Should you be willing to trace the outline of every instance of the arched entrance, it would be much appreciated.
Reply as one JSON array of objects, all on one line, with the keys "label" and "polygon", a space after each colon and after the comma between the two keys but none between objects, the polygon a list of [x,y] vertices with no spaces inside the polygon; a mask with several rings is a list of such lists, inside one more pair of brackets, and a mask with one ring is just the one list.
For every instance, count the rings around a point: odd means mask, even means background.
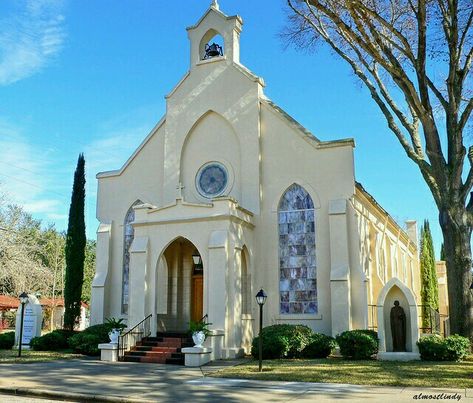
[{"label": "arched entrance", "polygon": [[199,321],[203,315],[203,277],[204,273],[202,261],[200,254],[194,244],[185,238],[179,237],[166,247],[158,262],[157,271],[158,271],[156,288],[157,292],[157,303],[158,307],[157,322],[158,331],[175,332],[187,331],[190,321]]}]

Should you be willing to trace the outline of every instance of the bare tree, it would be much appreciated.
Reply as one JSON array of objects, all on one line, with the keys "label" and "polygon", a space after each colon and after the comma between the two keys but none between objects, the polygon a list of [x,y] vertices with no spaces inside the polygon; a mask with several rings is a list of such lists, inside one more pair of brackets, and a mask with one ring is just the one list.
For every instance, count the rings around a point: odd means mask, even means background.
[{"label": "bare tree", "polygon": [[447,268],[451,332],[473,337],[472,298],[469,292],[472,265],[471,242],[473,219],[473,149],[465,135],[467,125],[471,123],[473,106],[471,69],[473,58],[473,4],[471,0],[286,0],[289,7],[289,20],[286,37],[290,42],[303,47],[312,46],[322,42],[329,45],[333,52],[347,63],[368,90],[384,116],[390,129],[398,139],[408,157],[417,165],[432,194],[439,211],[439,221],[443,234]]},{"label": "bare tree", "polygon": [[43,295],[48,295],[53,281],[53,275],[50,269],[43,264],[41,257],[43,252],[41,247],[38,242],[38,238],[41,234],[40,222],[34,219],[28,214],[23,211],[19,206],[12,205],[0,206],[0,293],[4,294],[17,295],[24,291],[31,293],[39,293]]}]

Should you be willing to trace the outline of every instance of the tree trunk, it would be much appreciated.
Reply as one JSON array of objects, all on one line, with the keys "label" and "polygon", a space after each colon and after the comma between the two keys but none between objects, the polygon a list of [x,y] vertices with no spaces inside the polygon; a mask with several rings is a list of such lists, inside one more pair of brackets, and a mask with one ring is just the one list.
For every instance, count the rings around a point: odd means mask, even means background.
[{"label": "tree trunk", "polygon": [[472,297],[469,289],[472,281],[471,227],[468,225],[467,214],[463,206],[450,206],[446,209],[440,209],[439,220],[443,233],[445,254],[447,270],[450,328],[451,334],[458,334],[473,339]]}]

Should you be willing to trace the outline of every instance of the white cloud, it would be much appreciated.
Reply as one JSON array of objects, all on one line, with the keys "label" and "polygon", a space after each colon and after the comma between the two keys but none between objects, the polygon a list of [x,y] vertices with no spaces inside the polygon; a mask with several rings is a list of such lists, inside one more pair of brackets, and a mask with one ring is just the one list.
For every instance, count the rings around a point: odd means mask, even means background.
[{"label": "white cloud", "polygon": [[17,11],[0,20],[0,85],[7,85],[32,75],[43,68],[49,60],[61,50],[65,37],[64,18],[62,14],[63,0],[22,0],[15,4]]},{"label": "white cloud", "polygon": [[[48,199],[43,199],[41,200],[34,201],[28,202],[26,202],[23,206],[25,210],[31,213],[43,213],[46,211],[50,211],[56,209],[57,207],[60,203],[58,200]],[[48,214],[49,215],[52,213]]]}]

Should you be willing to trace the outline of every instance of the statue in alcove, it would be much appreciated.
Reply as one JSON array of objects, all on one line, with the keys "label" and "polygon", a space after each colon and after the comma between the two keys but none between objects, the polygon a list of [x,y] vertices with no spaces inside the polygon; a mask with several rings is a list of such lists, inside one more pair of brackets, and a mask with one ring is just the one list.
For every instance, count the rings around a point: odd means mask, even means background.
[{"label": "statue in alcove", "polygon": [[395,300],[394,303],[394,307],[391,308],[390,316],[391,332],[392,333],[393,349],[394,352],[406,352],[406,316],[403,308],[399,305],[399,301]]}]

